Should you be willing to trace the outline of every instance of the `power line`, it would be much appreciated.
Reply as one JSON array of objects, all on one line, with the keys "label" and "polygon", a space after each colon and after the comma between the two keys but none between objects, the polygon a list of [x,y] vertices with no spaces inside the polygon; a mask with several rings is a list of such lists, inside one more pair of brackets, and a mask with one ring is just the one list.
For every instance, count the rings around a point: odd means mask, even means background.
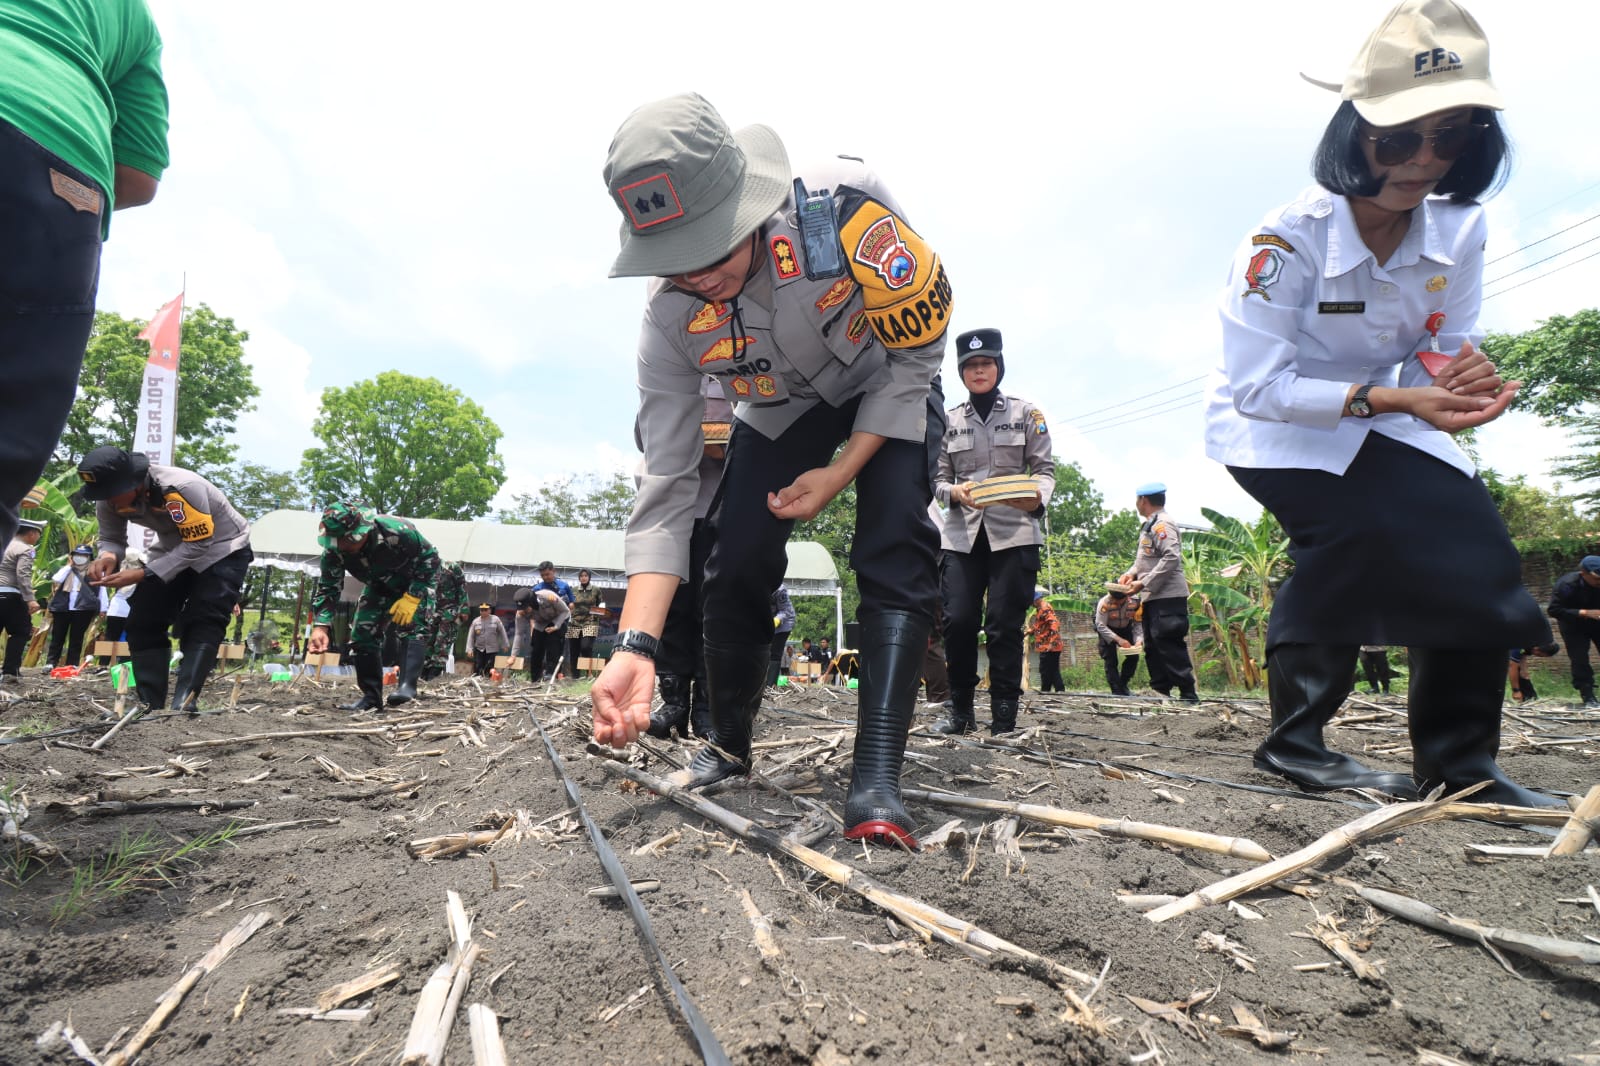
[{"label": "power line", "polygon": [[1600,239],[1600,234],[1565,248],[1549,256],[1510,271],[1498,277],[1482,283],[1485,288],[1514,275],[1557,258],[1577,248]]},{"label": "power line", "polygon": [[1594,220],[1600,218],[1600,212],[1537,240],[1533,241],[1485,263],[1485,266],[1492,265],[1560,235]]},{"label": "power line", "polygon": [[1120,419],[1078,430],[1079,433],[1086,435],[1141,422],[1151,417],[1167,414],[1195,405],[1203,399],[1204,393],[1196,393],[1180,397],[1155,408],[1129,415]]},{"label": "power line", "polygon": [[1600,252],[1596,252],[1553,268],[1545,272],[1502,289],[1483,297],[1484,301],[1550,276],[1570,267],[1600,256]]},{"label": "power line", "polygon": [[1075,420],[1084,419],[1136,403],[1142,400],[1189,385],[1202,381],[1207,375],[1200,375],[1193,378],[1114,404],[1089,410],[1067,417],[1064,421],[1070,422]]},{"label": "power line", "polygon": [[1101,428],[1108,424],[1123,424],[1129,421],[1135,421],[1153,414],[1161,413],[1168,405],[1185,403],[1203,395],[1203,391],[1190,393],[1181,396],[1169,398],[1147,408],[1142,408],[1136,411],[1127,411],[1090,422],[1086,425],[1073,427],[1081,432]]}]

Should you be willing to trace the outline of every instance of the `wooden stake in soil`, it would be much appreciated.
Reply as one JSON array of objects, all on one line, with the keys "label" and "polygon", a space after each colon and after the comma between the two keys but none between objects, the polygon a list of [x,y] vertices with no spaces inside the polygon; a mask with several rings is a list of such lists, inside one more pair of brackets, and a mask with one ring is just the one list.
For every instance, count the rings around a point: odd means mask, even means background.
[{"label": "wooden stake in soil", "polygon": [[1048,975],[1067,998],[1068,1008],[1065,1018],[1093,1032],[1103,1032],[1105,1027],[1091,1007],[1067,985],[1068,980],[1089,986],[1095,978],[1032,952],[953,915],[884,886],[856,868],[781,837],[743,817],[653,774],[608,760],[596,760],[607,773],[624,776],[740,836],[798,860],[840,886],[862,896],[915,929],[926,932],[969,953],[986,959],[999,954]]},{"label": "wooden stake in soil", "polygon": [[241,920],[166,993],[151,1016],[122,1049],[106,1059],[104,1066],[128,1066],[179,1006],[186,995],[204,976],[217,968],[237,948],[274,917],[270,912],[262,911]]},{"label": "wooden stake in soil", "polygon": [[1573,812],[1571,818],[1549,848],[1548,855],[1555,856],[1575,855],[1583,851],[1600,825],[1600,785],[1594,785]]},{"label": "wooden stake in soil", "polygon": [[964,795],[915,789],[902,789],[903,798],[947,807],[1002,813],[1044,824],[1094,830],[1104,834],[1147,840],[1203,850],[1264,863],[1272,860],[1271,853],[1247,838],[1223,836],[1118,818],[1111,818],[1048,806],[985,799]]}]

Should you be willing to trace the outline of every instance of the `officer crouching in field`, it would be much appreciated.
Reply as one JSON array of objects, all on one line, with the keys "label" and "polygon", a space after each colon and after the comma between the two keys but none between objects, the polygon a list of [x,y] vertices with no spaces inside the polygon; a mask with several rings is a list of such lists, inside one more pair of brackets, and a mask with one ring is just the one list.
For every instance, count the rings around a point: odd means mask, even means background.
[{"label": "officer crouching in field", "polygon": [[[171,650],[168,629],[175,631],[182,656],[170,708],[198,712],[197,698],[214,665],[253,554],[249,542],[249,525],[218,488],[204,478],[183,468],[150,465],[147,456],[109,445],[90,451],[77,467],[84,499],[95,501],[100,553],[87,570],[90,583],[105,588],[139,587],[130,603],[126,634],[139,702],[151,710],[166,707]],[[128,549],[127,528],[130,521],[151,530],[156,538],[142,567],[118,569]]]},{"label": "officer crouching in field", "polygon": [[399,683],[387,702],[394,708],[418,698],[417,686],[426,658],[434,587],[440,567],[439,553],[407,519],[376,513],[348,502],[336,502],[324,510],[318,539],[323,548],[320,575],[312,605],[314,628],[306,649],[313,655],[327,650],[333,620],[346,572],[367,584],[357,605],[352,627],[353,660],[360,697],[338,709],[356,711],[377,709],[383,706],[381,649],[386,626],[394,622],[401,645]]}]

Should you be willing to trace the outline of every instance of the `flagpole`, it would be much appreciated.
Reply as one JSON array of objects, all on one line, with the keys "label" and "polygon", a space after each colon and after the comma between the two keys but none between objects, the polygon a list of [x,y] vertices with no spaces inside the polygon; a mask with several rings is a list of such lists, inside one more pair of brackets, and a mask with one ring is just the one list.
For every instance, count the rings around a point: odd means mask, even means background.
[{"label": "flagpole", "polygon": [[186,270],[181,273],[181,286],[179,301],[179,321],[177,350],[179,354],[179,370],[174,372],[173,381],[173,432],[171,464],[176,465],[178,405],[180,390],[182,338],[182,327],[187,308],[186,303],[187,277]]}]

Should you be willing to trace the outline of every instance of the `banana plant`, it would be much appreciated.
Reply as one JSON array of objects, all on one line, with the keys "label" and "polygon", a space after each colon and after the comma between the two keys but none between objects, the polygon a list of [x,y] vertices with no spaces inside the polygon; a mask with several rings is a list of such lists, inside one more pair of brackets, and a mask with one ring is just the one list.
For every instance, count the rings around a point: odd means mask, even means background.
[{"label": "banana plant", "polygon": [[1210,634],[1202,643],[1223,663],[1231,684],[1250,689],[1258,687],[1262,680],[1261,665],[1264,661],[1266,630],[1275,591],[1291,570],[1287,540],[1274,518],[1266,512],[1253,526],[1209,508],[1201,509],[1213,529],[1194,533],[1185,538],[1186,569],[1193,577],[1190,594],[1199,601],[1199,615]]},{"label": "banana plant", "polygon": [[[93,516],[79,517],[68,498],[80,483],[75,470],[69,470],[52,482],[41,482],[24,498],[21,518],[45,523],[34,568],[35,592],[42,604],[47,601],[52,576],[69,561],[71,551],[81,544],[95,545],[98,532],[98,522]],[[44,554],[58,545],[64,545],[60,553],[48,557]]]}]

